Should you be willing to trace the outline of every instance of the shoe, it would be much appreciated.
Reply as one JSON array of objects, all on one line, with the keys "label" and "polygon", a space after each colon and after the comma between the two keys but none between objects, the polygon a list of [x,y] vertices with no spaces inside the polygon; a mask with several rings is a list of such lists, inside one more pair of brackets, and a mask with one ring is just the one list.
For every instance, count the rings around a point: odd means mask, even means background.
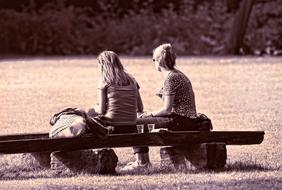
[{"label": "shoe", "polygon": [[148,162],[144,164],[138,163],[140,162],[134,161],[136,162],[129,162],[127,165],[120,169],[121,172],[131,172],[140,171],[138,172],[143,171],[148,171],[152,168],[152,164],[149,162]]}]

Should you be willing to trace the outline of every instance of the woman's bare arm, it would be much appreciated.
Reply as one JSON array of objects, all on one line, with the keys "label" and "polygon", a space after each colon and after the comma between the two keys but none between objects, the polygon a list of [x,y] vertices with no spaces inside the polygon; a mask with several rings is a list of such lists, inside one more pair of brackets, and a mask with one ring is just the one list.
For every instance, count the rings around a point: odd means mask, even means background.
[{"label": "woman's bare arm", "polygon": [[137,113],[143,113],[143,104],[141,96],[139,92],[139,90],[136,92],[138,93],[137,98]]},{"label": "woman's bare arm", "polygon": [[98,114],[105,114],[106,112],[106,91],[103,87],[103,89],[98,89],[98,111],[97,109]]},{"label": "woman's bare arm", "polygon": [[170,113],[171,113],[173,106],[175,95],[163,95],[163,106],[159,109],[148,114],[148,115],[157,116],[161,116],[166,115]]}]

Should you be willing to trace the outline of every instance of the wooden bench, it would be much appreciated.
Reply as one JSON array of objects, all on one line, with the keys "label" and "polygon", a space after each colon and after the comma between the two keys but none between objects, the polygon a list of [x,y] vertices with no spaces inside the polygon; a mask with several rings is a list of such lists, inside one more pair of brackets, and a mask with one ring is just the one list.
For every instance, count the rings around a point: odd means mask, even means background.
[{"label": "wooden bench", "polygon": [[246,145],[259,144],[263,141],[264,135],[264,131],[214,131],[210,132],[194,131],[180,131],[176,132],[170,131],[165,132],[134,134],[136,133],[110,135],[104,139],[99,139],[91,134],[88,134],[80,137],[51,139],[49,138],[47,133],[37,134],[21,134],[0,136],[0,153],[4,154],[25,153],[34,153],[60,151],[70,151],[88,149],[113,148],[121,147],[144,146],[165,146],[165,148],[161,148],[161,157],[163,160],[170,159],[177,168],[178,166],[177,160],[173,159],[174,155],[183,155],[197,168],[205,168],[216,169],[224,167],[227,158],[226,151],[226,145]]}]

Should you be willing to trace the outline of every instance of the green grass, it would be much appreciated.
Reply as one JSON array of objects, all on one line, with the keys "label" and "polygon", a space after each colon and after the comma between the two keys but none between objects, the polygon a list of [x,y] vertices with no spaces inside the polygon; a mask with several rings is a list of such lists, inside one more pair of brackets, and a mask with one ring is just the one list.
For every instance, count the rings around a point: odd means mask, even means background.
[{"label": "green grass", "polygon": [[[282,153],[282,134],[280,130],[282,126],[282,58],[255,58],[245,57],[235,58],[203,57],[205,58],[190,57],[177,59],[178,67],[190,77],[195,91],[197,111],[208,115],[212,120],[215,130],[264,130],[266,134],[263,143],[259,145],[243,146],[227,146],[228,158],[226,168],[220,171],[197,171],[192,168],[184,173],[161,169],[160,166],[159,148],[151,148],[150,155],[154,168],[150,173],[130,174],[118,174],[118,176],[103,176],[87,174],[71,174],[60,176],[55,175],[48,169],[41,168],[29,155],[0,155],[0,180],[1,178],[0,189],[48,189],[100,189],[251,189],[281,189],[282,185],[281,161]],[[96,104],[97,100],[96,90],[98,77],[96,60],[92,58],[71,58],[63,59],[4,60],[0,62],[0,104],[1,122],[0,135],[19,133],[27,133],[48,132],[50,128],[48,123],[52,114],[67,106],[80,107],[86,109]],[[150,58],[128,58],[122,57],[122,61],[129,72],[134,75],[141,87],[140,91],[146,110],[153,110],[161,105],[160,100],[154,96],[154,92],[161,84],[162,79],[160,73],[156,72]],[[131,148],[120,148],[115,150],[119,158],[119,167],[134,159]]]}]

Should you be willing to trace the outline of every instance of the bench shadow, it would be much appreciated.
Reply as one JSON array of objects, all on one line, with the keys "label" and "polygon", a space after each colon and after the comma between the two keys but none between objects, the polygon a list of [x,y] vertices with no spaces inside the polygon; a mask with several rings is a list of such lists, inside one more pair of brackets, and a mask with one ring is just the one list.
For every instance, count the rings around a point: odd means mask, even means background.
[{"label": "bench shadow", "polygon": [[129,172],[121,172],[118,167],[115,174],[99,174],[83,172],[80,173],[67,171],[68,172],[58,173],[48,168],[39,167],[35,168],[20,168],[16,169],[12,167],[8,168],[1,172],[0,176],[0,180],[25,180],[29,179],[52,178],[64,178],[73,177],[81,175],[92,175],[113,176],[136,175],[148,175],[165,174],[184,173],[191,174],[208,173],[235,172],[233,171],[240,172],[246,172],[269,171],[278,171],[278,168],[267,167],[259,164],[253,163],[236,162],[228,164],[222,169],[213,170],[209,169],[201,169],[189,168],[185,170],[177,170],[172,167],[168,168],[164,168],[156,166],[149,170]]},{"label": "bench shadow", "polygon": [[101,176],[117,176],[120,175],[116,173],[114,174],[101,174],[86,172],[73,172],[69,171],[57,173],[57,172],[50,169],[44,169],[38,170],[40,169],[32,170],[24,170],[16,171],[12,169],[10,170],[5,170],[5,173],[1,173],[0,176],[0,181],[19,180],[38,179],[58,178],[67,178],[81,176],[96,176],[94,175]]},{"label": "bench shadow", "polygon": [[278,168],[274,168],[269,166],[265,166],[261,164],[253,163],[237,162],[233,162],[235,163],[228,164],[225,166],[224,171],[241,171],[245,172],[252,171],[274,171],[279,170]]},{"label": "bench shadow", "polygon": [[234,172],[249,172],[268,171],[279,171],[279,168],[276,168],[264,166],[260,164],[253,163],[235,162],[236,163],[226,164],[225,168],[219,169],[196,169],[193,167],[188,167],[187,169],[183,170],[184,169],[180,170],[175,169],[172,167],[167,168],[155,167],[151,170],[147,171],[133,172],[118,172],[118,175],[148,175],[161,174],[165,174],[180,173],[178,172],[190,174],[196,173],[194,174],[205,173],[209,173]]},{"label": "bench shadow", "polygon": [[[202,182],[192,183],[188,181],[181,182],[177,185],[179,189],[185,189],[189,186],[189,189],[209,189],[214,190],[214,189],[218,190],[235,189],[278,189],[280,188],[282,183],[278,176],[276,177],[265,177],[265,179],[258,178],[254,177],[255,178],[241,179],[229,179],[219,181],[215,181],[213,180],[207,181],[203,178]],[[168,189],[170,189],[169,186]]]}]

